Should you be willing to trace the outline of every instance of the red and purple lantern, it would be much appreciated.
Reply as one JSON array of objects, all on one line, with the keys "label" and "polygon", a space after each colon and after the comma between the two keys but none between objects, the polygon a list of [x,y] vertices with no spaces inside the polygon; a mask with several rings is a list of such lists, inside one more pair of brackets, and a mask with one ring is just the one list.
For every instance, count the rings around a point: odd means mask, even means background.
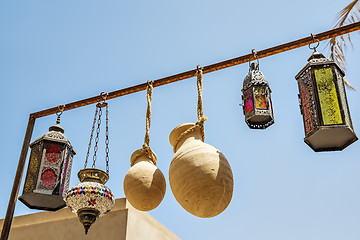
[{"label": "red and purple lantern", "polygon": [[68,140],[64,135],[64,129],[57,123],[57,124],[49,128],[49,132],[37,139],[30,145],[31,149],[30,158],[25,183],[22,196],[18,199],[31,209],[47,210],[54,211],[62,208],[66,206],[64,199],[68,190],[73,157],[76,153]]},{"label": "red and purple lantern", "polygon": [[268,127],[274,123],[274,119],[271,98],[271,90],[262,72],[259,71],[259,64],[254,62],[250,66],[249,72],[245,78],[243,84],[242,94],[243,106],[243,111],[245,116],[245,120],[250,129],[264,129]]}]

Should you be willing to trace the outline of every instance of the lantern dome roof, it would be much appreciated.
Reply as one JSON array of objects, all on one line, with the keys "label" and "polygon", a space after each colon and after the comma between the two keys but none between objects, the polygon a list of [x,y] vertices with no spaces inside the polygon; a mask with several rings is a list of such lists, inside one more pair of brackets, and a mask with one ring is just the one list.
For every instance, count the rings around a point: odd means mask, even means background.
[{"label": "lantern dome roof", "polygon": [[70,142],[66,137],[64,134],[64,130],[59,124],[55,124],[57,125],[54,125],[49,128],[49,132],[38,138],[33,142],[30,145],[30,147],[40,142],[41,141],[47,140],[49,141],[61,143],[65,144],[70,148],[74,155],[76,154],[76,153],[73,147]]},{"label": "lantern dome roof", "polygon": [[345,71],[340,67],[338,63],[337,63],[333,60],[326,58],[323,54],[316,51],[309,57],[308,61],[307,59],[308,62],[299,72],[295,77],[296,79],[307,69],[314,66],[333,65],[335,65],[339,71],[340,71],[343,76],[345,75]]},{"label": "lantern dome roof", "polygon": [[251,63],[249,72],[245,78],[243,84],[243,89],[246,89],[252,85],[267,85],[268,87],[268,83],[264,75],[260,70],[259,72],[259,67],[258,63],[254,63],[256,62],[252,63]]}]

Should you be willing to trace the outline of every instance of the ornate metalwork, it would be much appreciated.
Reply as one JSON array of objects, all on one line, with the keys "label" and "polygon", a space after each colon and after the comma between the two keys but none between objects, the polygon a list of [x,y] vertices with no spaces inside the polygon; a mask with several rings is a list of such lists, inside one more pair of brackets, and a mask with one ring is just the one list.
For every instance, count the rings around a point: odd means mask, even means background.
[{"label": "ornate metalwork", "polygon": [[[250,129],[264,129],[268,127],[274,123],[274,119],[272,106],[271,95],[271,90],[262,72],[259,71],[259,67],[258,63],[252,63],[250,66],[249,72],[245,78],[243,84],[242,94],[243,106],[243,112],[245,116],[245,120]],[[256,52],[253,53],[256,55]]]},{"label": "ornate metalwork", "polygon": [[299,100],[301,113],[303,117],[305,136],[304,141],[315,151],[334,151],[343,149],[358,139],[353,129],[352,123],[351,119],[344,86],[344,81],[345,73],[338,64],[317,52],[315,47],[314,52],[308,60],[308,62],[295,77],[298,83],[299,91]]},{"label": "ornate metalwork", "polygon": [[18,199],[30,208],[37,209],[54,211],[66,206],[65,202],[63,199],[66,195],[71,172],[72,158],[76,153],[70,143],[64,135],[64,129],[59,125],[60,119],[59,120],[60,114],[58,116],[57,124],[49,128],[49,132],[37,139],[30,145],[31,151],[29,163],[24,187],[23,194]]}]

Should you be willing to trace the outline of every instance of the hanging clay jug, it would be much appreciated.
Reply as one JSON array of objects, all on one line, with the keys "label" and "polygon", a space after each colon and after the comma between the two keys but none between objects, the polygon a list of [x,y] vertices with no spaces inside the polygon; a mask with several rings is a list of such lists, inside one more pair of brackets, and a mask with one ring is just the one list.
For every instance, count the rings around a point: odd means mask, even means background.
[{"label": "hanging clay jug", "polygon": [[[166,189],[166,184],[164,176],[160,170],[154,163],[148,155],[143,149],[139,149],[134,152],[131,157],[131,167],[125,176],[123,185],[125,194],[127,199],[133,207],[141,211],[149,211],[156,208],[161,202],[164,197]],[[155,161],[156,164],[156,157],[154,153]]]},{"label": "hanging clay jug", "polygon": [[170,143],[174,148],[174,156],[171,162],[169,172],[170,187],[176,199],[183,208],[190,213],[198,217],[207,218],[213,217],[224,211],[231,201],[233,190],[233,176],[230,165],[225,157],[219,150],[212,146],[203,142],[201,136],[200,128],[198,127],[188,133],[181,135],[196,124],[191,123],[186,123],[176,127],[170,134]]}]

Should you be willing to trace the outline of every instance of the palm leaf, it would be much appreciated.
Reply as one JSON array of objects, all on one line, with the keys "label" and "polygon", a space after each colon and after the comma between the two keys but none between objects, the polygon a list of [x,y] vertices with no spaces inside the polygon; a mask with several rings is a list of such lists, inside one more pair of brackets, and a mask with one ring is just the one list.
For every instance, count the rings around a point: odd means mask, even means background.
[{"label": "palm leaf", "polygon": [[[347,48],[347,42],[353,47],[350,35],[346,34],[347,39],[343,36],[334,37],[330,39],[327,45],[330,50],[330,58],[336,62],[346,70],[346,65],[345,52]],[[360,0],[353,0],[350,4],[340,11],[337,15],[337,22],[334,27],[335,28],[341,27],[348,24],[354,23],[360,21]],[[355,90],[346,79],[345,80],[345,84],[353,90]]]}]

